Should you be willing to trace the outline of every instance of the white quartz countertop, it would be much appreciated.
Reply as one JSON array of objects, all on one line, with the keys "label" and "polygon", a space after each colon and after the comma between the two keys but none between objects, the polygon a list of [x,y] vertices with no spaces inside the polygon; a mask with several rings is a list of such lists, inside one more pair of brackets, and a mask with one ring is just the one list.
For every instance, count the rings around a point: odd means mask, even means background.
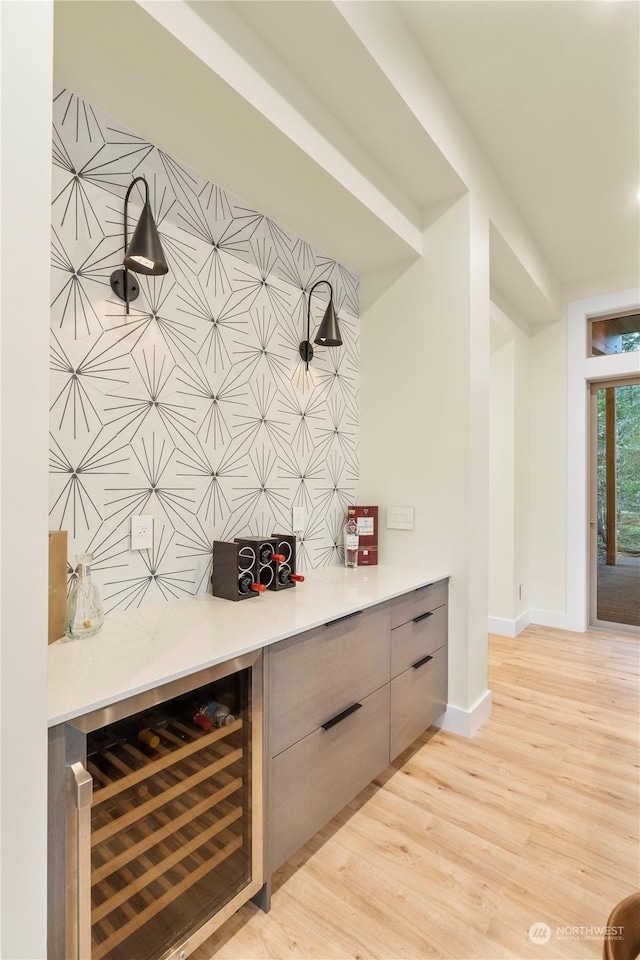
[{"label": "white quartz countertop", "polygon": [[63,639],[49,645],[49,725],[53,726],[163,684],[263,647],[337,618],[445,578],[447,574],[432,574],[388,565],[354,568],[326,567],[304,573],[307,580],[294,588],[276,592],[268,591],[257,598],[234,602],[203,595],[107,616],[102,630],[92,638],[77,641]]}]

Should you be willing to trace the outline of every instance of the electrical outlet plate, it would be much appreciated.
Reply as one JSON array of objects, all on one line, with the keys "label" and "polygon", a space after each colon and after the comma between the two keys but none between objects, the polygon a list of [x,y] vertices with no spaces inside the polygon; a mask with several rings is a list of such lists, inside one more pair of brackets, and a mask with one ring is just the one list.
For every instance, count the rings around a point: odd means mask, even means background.
[{"label": "electrical outlet plate", "polygon": [[391,529],[395,529],[414,530],[414,508],[402,506],[390,506],[387,509],[386,528]]},{"label": "electrical outlet plate", "polygon": [[302,506],[292,507],[292,528],[294,532],[299,532],[303,530],[305,524],[304,509]]},{"label": "electrical outlet plate", "polygon": [[152,549],[153,545],[153,536],[154,518],[150,515],[131,516],[131,550],[137,550]]}]

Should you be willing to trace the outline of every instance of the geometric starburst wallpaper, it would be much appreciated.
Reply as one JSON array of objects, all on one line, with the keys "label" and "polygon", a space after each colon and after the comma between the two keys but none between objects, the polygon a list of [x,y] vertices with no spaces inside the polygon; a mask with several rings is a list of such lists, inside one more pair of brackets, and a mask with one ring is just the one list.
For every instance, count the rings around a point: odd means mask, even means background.
[{"label": "geometric starburst wallpaper", "polygon": [[[70,571],[75,567],[75,554],[93,551],[95,576],[108,612],[210,591],[213,540],[291,531],[291,507],[302,504],[307,521],[298,546],[301,569],[341,562],[342,528],[347,505],[356,502],[358,470],[358,284],[355,275],[194,171],[122,127],[68,90],[57,89],[54,97],[52,237],[50,528],[68,530]],[[131,304],[129,317],[108,284],[111,273],[121,265],[123,253],[123,199],[133,176],[146,176],[153,212],[170,269],[165,277],[137,277],[141,295]],[[306,290],[320,278],[331,282],[344,343],[340,348],[316,348],[308,373],[297,352],[306,324]],[[155,528],[153,550],[130,551],[130,517],[137,514],[152,514]],[[329,293],[324,284],[313,293],[312,323],[318,327]],[[131,236],[142,207],[143,194],[136,185],[129,204]]]}]

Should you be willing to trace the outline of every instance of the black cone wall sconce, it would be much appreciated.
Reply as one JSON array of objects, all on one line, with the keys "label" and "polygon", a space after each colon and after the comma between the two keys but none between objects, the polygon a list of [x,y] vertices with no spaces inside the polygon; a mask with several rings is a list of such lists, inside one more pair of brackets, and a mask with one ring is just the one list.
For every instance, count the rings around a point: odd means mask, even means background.
[{"label": "black cone wall sconce", "polygon": [[341,346],[343,342],[341,337],[337,318],[333,302],[333,290],[331,284],[325,280],[319,280],[310,288],[307,305],[307,338],[299,344],[300,355],[308,370],[310,361],[314,356],[313,346],[310,341],[311,305],[311,295],[317,286],[324,283],[329,287],[330,295],[328,305],[314,341],[318,345],[336,347]]},{"label": "black cone wall sconce", "polygon": [[[145,177],[137,177],[131,182],[125,195],[124,208],[124,268],[113,272],[110,279],[111,288],[116,295],[126,303],[126,313],[129,314],[129,303],[139,296],[139,286],[135,279],[129,276],[129,271],[146,275],[156,276],[168,273],[168,268],[149,202],[149,189]],[[128,202],[133,187],[141,181],[145,188],[145,199],[144,206],[130,243],[128,243]]]}]

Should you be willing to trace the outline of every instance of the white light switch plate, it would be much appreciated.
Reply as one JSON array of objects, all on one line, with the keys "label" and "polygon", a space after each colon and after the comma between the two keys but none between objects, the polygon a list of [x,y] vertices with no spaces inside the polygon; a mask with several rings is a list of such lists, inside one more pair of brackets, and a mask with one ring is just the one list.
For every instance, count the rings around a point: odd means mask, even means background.
[{"label": "white light switch plate", "polygon": [[392,506],[387,508],[386,528],[391,529],[395,529],[414,530],[414,507]]},{"label": "white light switch plate", "polygon": [[305,522],[304,509],[302,506],[292,507],[292,528],[294,532],[299,532],[304,530]]},{"label": "white light switch plate", "polygon": [[154,518],[150,515],[131,516],[131,550],[153,549],[153,532]]}]

